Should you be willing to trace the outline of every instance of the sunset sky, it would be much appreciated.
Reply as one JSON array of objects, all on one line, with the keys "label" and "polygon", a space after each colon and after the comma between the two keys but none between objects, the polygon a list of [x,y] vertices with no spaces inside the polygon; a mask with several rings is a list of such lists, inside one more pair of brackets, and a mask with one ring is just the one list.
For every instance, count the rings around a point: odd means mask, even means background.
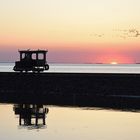
[{"label": "sunset sky", "polygon": [[14,61],[18,59],[18,49],[45,49],[49,51],[47,57],[49,62],[66,63],[109,63],[113,62],[124,63],[131,63],[140,62],[140,0],[0,0],[0,61]]}]

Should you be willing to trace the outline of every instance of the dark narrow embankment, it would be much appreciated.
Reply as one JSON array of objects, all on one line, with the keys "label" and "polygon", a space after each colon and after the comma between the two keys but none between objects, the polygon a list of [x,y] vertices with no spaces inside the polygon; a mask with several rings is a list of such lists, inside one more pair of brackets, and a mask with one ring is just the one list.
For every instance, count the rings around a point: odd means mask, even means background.
[{"label": "dark narrow embankment", "polygon": [[80,73],[39,73],[41,74],[33,73],[28,73],[0,72],[0,102],[38,102],[47,104],[66,105],[89,106],[107,106],[111,107],[112,106],[120,108],[124,107],[135,108],[140,108],[140,74],[102,74]]}]

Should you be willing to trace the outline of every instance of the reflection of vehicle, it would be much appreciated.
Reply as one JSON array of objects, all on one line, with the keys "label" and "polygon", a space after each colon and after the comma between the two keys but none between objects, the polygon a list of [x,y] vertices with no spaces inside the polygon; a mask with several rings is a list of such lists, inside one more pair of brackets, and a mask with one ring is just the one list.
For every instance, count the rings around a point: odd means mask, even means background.
[{"label": "reflection of vehicle", "polygon": [[18,71],[23,72],[23,71],[27,72],[29,71],[38,72],[46,70],[50,69],[49,68],[49,66],[46,61],[46,55],[47,51],[43,50],[29,51],[31,50],[21,50],[23,51],[19,51],[20,55],[20,61],[16,61],[15,64],[14,68],[13,69],[14,71]]},{"label": "reflection of vehicle", "polygon": [[19,115],[19,125],[25,127],[29,127],[33,129],[34,129],[38,128],[36,129],[42,128],[46,125],[45,121],[46,115],[49,111],[49,109],[44,107],[43,105],[29,104],[16,104],[18,105],[14,105],[13,110],[14,108],[15,115]]}]

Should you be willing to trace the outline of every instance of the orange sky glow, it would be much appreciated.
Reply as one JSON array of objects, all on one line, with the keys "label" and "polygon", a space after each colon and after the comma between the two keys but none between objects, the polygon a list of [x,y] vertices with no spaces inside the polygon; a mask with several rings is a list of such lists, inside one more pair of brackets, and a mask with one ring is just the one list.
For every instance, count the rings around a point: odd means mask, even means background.
[{"label": "orange sky glow", "polygon": [[15,59],[18,59],[18,49],[45,49],[49,51],[47,57],[49,62],[66,63],[109,63],[113,62],[122,63],[133,63],[140,62],[140,15],[139,17],[140,9],[140,0],[107,0],[60,0],[42,0],[41,2],[37,0],[23,0],[6,0],[4,1],[0,1],[0,15],[1,19],[0,28],[0,61],[15,61]]}]

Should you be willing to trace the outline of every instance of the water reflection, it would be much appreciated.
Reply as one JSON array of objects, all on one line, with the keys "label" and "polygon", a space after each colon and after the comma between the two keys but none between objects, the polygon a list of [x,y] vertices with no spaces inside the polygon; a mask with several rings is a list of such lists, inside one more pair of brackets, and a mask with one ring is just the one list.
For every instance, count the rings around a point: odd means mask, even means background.
[{"label": "water reflection", "polygon": [[38,129],[45,128],[46,124],[46,115],[49,111],[49,109],[44,107],[43,105],[31,104],[15,104],[13,108],[13,109],[15,113],[15,115],[19,115],[19,124],[20,128],[22,127],[26,127],[30,129]]},{"label": "water reflection", "polygon": [[[35,126],[35,118],[30,121],[27,118],[24,126],[24,119],[22,119],[21,123],[23,126],[20,125],[20,116],[23,108],[33,108],[33,105],[14,105],[14,112],[13,111],[13,105],[9,104],[0,104],[0,126],[1,124],[0,131],[0,140],[27,140],[31,139],[36,140],[40,139],[43,140],[65,140],[65,139],[69,140],[73,139],[74,140],[126,140],[140,140],[140,113],[118,111],[114,110],[110,110],[102,108],[79,107],[53,106],[49,106],[49,110],[52,112],[48,114],[46,110],[46,117],[50,117],[46,119],[46,125],[43,125],[43,121],[44,120],[40,119],[41,125],[46,127],[49,123],[49,127],[46,129],[33,129],[38,127]],[[43,108],[48,107],[47,105],[40,107]],[[33,124],[33,126],[29,126],[29,124]],[[17,117],[13,114],[15,113]],[[17,128],[18,122],[19,124]]]}]

